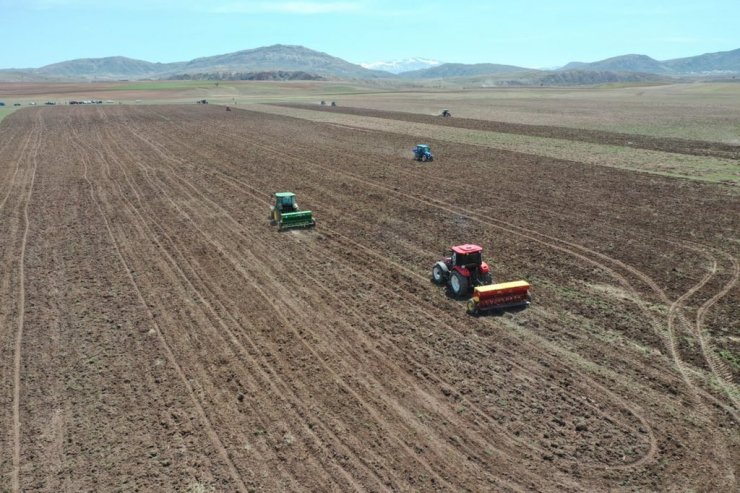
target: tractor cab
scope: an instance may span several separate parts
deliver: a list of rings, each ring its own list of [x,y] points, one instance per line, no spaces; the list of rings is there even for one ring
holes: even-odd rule
[[[470,268],[479,267],[482,263],[482,247],[475,245],[465,244],[463,245],[456,246],[447,252],[451,260],[451,264],[453,267]]]
[[[298,210],[295,198],[295,194],[290,192],[275,193],[276,203],[275,208],[278,212],[282,213],[287,212],[294,212]]]

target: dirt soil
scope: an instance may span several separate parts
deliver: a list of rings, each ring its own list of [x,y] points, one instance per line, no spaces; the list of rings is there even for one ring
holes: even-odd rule
[[[430,123],[459,128],[553,138],[585,142],[623,146],[660,151],[702,156],[708,156],[740,160],[740,145],[675,138],[655,137],[633,134],[546,125],[538,125],[464,118],[433,116],[396,111],[387,111],[365,108],[316,106],[311,104],[283,104],[281,106],[358,115],[421,123]]]
[[[693,491],[736,491],[740,464],[739,263],[740,203],[733,187],[690,181],[429,139],[437,159],[430,164],[412,161],[409,148],[418,142],[400,133],[377,132],[217,106],[118,106],[29,108],[15,112],[0,124],[0,431],[0,491]],[[525,279],[533,285],[534,304],[525,310],[479,317],[466,316],[464,304],[430,282],[430,269],[445,247],[469,241],[483,246],[497,281]],[[316,229],[277,232],[268,220],[272,192],[295,191],[301,207],[315,211]],[[706,144],[708,156],[725,150]]]

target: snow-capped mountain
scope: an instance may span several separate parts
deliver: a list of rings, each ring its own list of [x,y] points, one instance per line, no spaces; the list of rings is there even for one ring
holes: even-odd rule
[[[421,58],[407,58],[407,59],[391,61],[384,61],[368,63],[361,63],[360,65],[365,68],[373,70],[382,70],[396,74],[407,71],[423,69],[434,67],[440,65],[442,62],[434,60]]]

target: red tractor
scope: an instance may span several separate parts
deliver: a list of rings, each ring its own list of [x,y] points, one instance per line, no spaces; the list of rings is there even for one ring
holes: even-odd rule
[[[454,296],[459,297],[466,296],[472,292],[474,287],[479,286],[490,285],[493,281],[488,264],[482,261],[482,247],[470,244],[453,246],[450,251],[444,252],[445,258],[435,264],[432,270],[432,277],[434,282],[441,285],[447,285]]]

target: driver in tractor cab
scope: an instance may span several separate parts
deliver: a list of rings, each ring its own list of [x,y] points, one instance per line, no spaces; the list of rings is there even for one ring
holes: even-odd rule
[[[280,206],[280,212],[293,211],[296,207],[293,196],[289,196],[287,197],[281,197]]]

